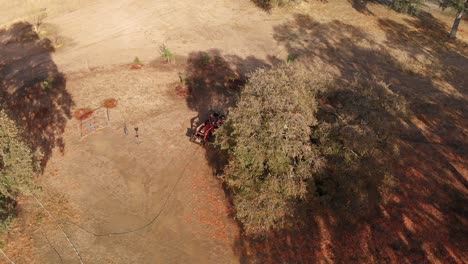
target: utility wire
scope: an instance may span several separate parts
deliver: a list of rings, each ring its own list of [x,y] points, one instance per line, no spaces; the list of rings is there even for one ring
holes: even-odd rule
[[[15,262],[14,262],[6,255],[4,251],[0,248],[0,251],[10,263],[11,264],[15,264]]]
[[[52,214],[47,210],[44,206],[37,198],[32,192],[31,195],[42,208],[47,212],[50,217],[54,222],[60,229],[63,234],[67,240],[70,245],[73,249],[78,257],[81,264],[84,264],[81,256],[79,252],[75,246],[71,241],[67,234],[65,233],[63,229]]]
[[[45,231],[41,228],[40,229],[44,236],[47,242],[52,249],[53,249],[60,259],[60,262],[63,263],[63,259],[62,257],[56,248],[53,246],[48,238],[48,237]]]

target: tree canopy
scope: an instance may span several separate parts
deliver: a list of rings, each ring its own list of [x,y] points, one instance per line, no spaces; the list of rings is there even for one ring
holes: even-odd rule
[[[259,69],[251,75],[241,94],[237,107],[231,109],[225,125],[217,132],[217,143],[228,152],[230,159],[225,171],[227,186],[231,189],[236,210],[236,216],[248,233],[259,233],[272,229],[285,227],[290,219],[295,217],[297,205],[309,199],[322,199],[330,204],[339,203],[351,209],[351,206],[367,207],[371,199],[379,199],[384,190],[383,186],[391,183],[390,177],[393,161],[399,150],[393,146],[396,118],[403,109],[397,96],[392,94],[385,86],[374,86],[358,84],[346,89],[336,89],[331,86],[331,77],[319,70],[306,70],[289,64],[272,69]]]
[[[23,139],[22,130],[18,128],[15,122],[9,118],[5,111],[0,109],[0,227],[4,228],[15,213],[15,198],[19,193],[26,193],[33,188],[33,184],[32,180],[34,175],[39,169],[38,155],[34,155],[30,147]]]
[[[261,69],[253,73],[241,94],[241,98],[236,108],[231,110],[227,122],[218,133],[218,141],[224,149],[228,149],[232,157],[226,171],[228,184],[235,192],[235,203],[237,211],[237,216],[249,231],[255,232],[275,226],[281,225],[286,216],[292,214],[294,200],[304,198],[306,193],[306,180],[311,178],[323,166],[323,162],[318,151],[312,147],[310,140],[310,127],[317,123],[315,116],[319,105],[315,99],[317,92],[327,84],[323,79],[315,79],[311,76],[292,67],[286,66],[271,70]]]
[[[34,174],[38,169],[38,163],[29,146],[23,141],[21,129],[17,127],[16,123],[10,119],[4,111],[0,109],[0,194],[9,197],[13,197],[18,193],[23,193],[30,189],[32,185],[32,178]]]
[[[468,9],[467,4],[468,1],[466,0],[439,0],[440,6],[444,8],[448,8],[449,7],[453,8],[457,11],[465,11]]]

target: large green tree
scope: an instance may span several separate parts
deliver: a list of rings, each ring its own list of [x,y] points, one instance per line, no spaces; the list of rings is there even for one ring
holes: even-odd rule
[[[467,11],[468,13],[468,0],[440,0],[440,5],[443,9],[447,8],[451,8],[455,9],[457,13],[456,14],[451,30],[449,37],[455,40],[458,29],[458,28],[463,16]]]
[[[323,77],[308,73],[291,66],[285,66],[271,70],[261,69],[252,74],[242,92],[237,107],[231,110],[226,123],[217,134],[218,143],[229,152],[231,159],[225,171],[228,186],[233,190],[238,219],[243,223],[246,230],[251,233],[257,233],[274,227],[283,226],[285,217],[294,214],[294,203],[298,200],[304,198],[307,192],[306,183],[323,165],[323,161],[318,150],[313,147],[310,140],[311,127],[317,123],[315,116],[318,106],[316,95],[318,91],[326,85]]]
[[[310,201],[320,200],[327,206],[357,214],[364,212],[380,201],[391,182],[392,169],[399,151],[395,146],[396,131],[395,127],[400,121],[399,116],[403,108],[400,98],[392,93],[385,85],[363,82],[349,83],[342,89],[321,70],[308,70],[289,64],[271,69],[260,69],[253,73],[242,91],[237,106],[231,109],[225,124],[217,133],[217,143],[229,153],[229,162],[225,169],[225,177],[227,185],[232,192],[237,218],[248,233],[261,233],[268,230],[286,227],[293,219],[297,220]]]
[[[32,184],[33,175],[39,170],[38,166],[37,157],[32,151],[30,147],[23,139],[23,134],[21,129],[17,127],[16,123],[8,117],[4,110],[0,110],[0,223],[9,218],[12,212],[11,203],[15,199],[18,194],[27,192],[32,189],[33,183]]]

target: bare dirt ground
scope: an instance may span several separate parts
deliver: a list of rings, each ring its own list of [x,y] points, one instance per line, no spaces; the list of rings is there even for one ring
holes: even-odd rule
[[[212,172],[206,161],[203,148],[188,141],[187,130],[191,128],[191,119],[199,114],[187,108],[184,100],[176,96],[173,88],[177,73],[176,69],[157,70],[153,69],[131,70],[127,67],[117,67],[111,70],[97,70],[92,72],[68,74],[67,87],[77,105],[98,106],[104,97],[117,98],[119,102],[118,107],[110,110],[111,125],[81,139],[79,122],[75,119],[70,121],[63,135],[65,146],[64,152],[57,151],[49,161],[40,183],[45,188],[41,198],[77,247],[85,263],[148,263],[161,262],[188,263],[214,263],[220,260],[227,263],[236,262],[236,257],[232,251],[232,245],[239,234],[234,222],[228,216],[228,210],[220,183],[212,176]],[[42,226],[44,232],[34,232],[35,226],[25,231],[32,233],[33,243],[37,248],[29,255],[14,251],[15,244],[22,245],[24,241],[12,239],[10,255],[18,263],[49,263],[54,262],[77,263],[78,257],[48,216],[44,215],[30,220],[36,225]],[[56,193],[65,195],[63,202],[71,207],[65,214],[62,208],[54,208],[53,199]],[[34,200],[26,199],[23,203],[37,214],[41,211],[37,204],[34,210]],[[59,253],[55,253],[53,248],[48,245],[46,236]],[[135,136],[135,126],[139,129],[139,142]],[[128,136],[123,131],[125,124],[128,128]]]
[[[181,0],[168,1],[162,0],[151,1],[143,0],[132,1],[128,0],[108,1],[84,1],[83,5],[71,12],[58,13],[57,9],[64,9],[67,5],[48,0],[43,2],[54,7],[50,16],[45,22],[53,25],[53,31],[58,31],[61,37],[68,43],[63,47],[64,51],[54,54],[54,58],[64,71],[85,69],[92,67],[128,63],[137,55],[147,62],[151,61],[159,57],[159,46],[164,44],[177,54],[185,56],[194,51],[216,48],[220,49],[227,53],[243,56],[253,55],[260,58],[264,58],[268,55],[286,55],[271,37],[272,33],[272,25],[278,17],[265,14],[248,1],[216,0],[191,1]],[[29,16],[32,21],[38,10],[30,8]],[[76,7],[76,3],[71,1],[69,10]],[[21,9],[22,6],[11,9]]]
[[[446,42],[445,37],[451,18],[440,12],[415,18],[397,14],[381,5],[353,6],[351,1],[337,1],[331,5],[319,1],[267,14],[245,0],[190,1],[184,0],[165,1],[129,0],[107,1],[12,1],[0,0],[0,24],[8,24],[19,18],[31,20],[41,7],[47,7],[50,12],[43,27],[42,38],[62,38],[64,43],[55,49],[38,40],[14,40],[15,31],[0,32],[0,74],[5,84],[4,97],[20,103],[8,105],[29,130],[32,143],[48,155],[43,174],[37,179],[43,190],[38,197],[55,217],[79,252],[85,263],[352,263],[464,263],[468,262],[466,234],[467,166],[466,162],[467,122],[466,109],[468,57],[466,20],[461,23],[458,42]],[[270,234],[262,240],[240,235],[220,183],[212,174],[213,160],[203,149],[189,142],[186,134],[194,117],[205,114],[211,108],[224,108],[231,103],[219,79],[285,60],[289,54],[299,55],[301,62],[320,63],[344,80],[349,80],[356,74],[385,81],[408,101],[414,116],[402,131],[402,159],[396,176],[399,181],[392,200],[359,226],[349,225],[333,212],[318,212],[311,218],[310,230],[286,230]],[[20,201],[19,215],[6,239],[5,252],[17,263],[79,263],[78,257],[56,225],[31,197],[26,197]],[[84,107],[97,107],[105,98],[116,98],[120,105],[110,111],[111,125],[80,140],[78,122],[71,117],[74,110]],[[203,80],[205,89],[185,99],[176,96],[173,90],[180,70],[190,78]],[[52,75],[64,75],[55,90],[37,94],[38,104],[25,100],[30,92],[23,87]],[[176,65],[162,65],[157,48],[164,43],[179,56]],[[206,68],[196,68],[201,50],[224,59]],[[130,70],[128,65],[136,55],[147,65],[141,70]],[[134,127],[139,127],[141,144],[136,143]],[[123,134],[124,123],[130,135]],[[30,112],[43,113],[31,117]]]

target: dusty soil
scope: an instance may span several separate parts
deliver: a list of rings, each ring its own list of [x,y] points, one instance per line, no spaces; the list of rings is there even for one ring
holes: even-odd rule
[[[85,263],[151,263],[155,262],[196,263],[214,263],[221,260],[226,263],[237,262],[231,247],[239,233],[236,225],[228,216],[228,209],[220,183],[214,176],[206,161],[203,148],[189,141],[186,133],[191,127],[191,118],[197,117],[197,113],[187,109],[185,99],[175,96],[174,83],[178,72],[174,69],[158,70],[150,68],[135,71],[125,67],[117,67],[111,70],[97,70],[92,72],[68,74],[67,87],[77,105],[99,107],[102,100],[109,97],[118,99],[119,105],[110,110],[110,125],[83,138],[80,135],[80,126],[77,120],[70,120],[64,133],[65,151],[61,154],[58,150],[49,161],[40,183],[44,188],[41,198],[76,246]],[[38,247],[31,255],[15,252],[14,247],[25,243],[13,240],[7,247],[16,263],[50,263],[62,259],[66,263],[77,263],[78,258],[50,218],[45,215],[40,220],[34,219],[35,223],[43,227],[45,233],[60,255],[47,245],[44,233],[32,233],[33,244]],[[62,213],[62,208],[55,208],[51,199],[54,193],[66,194],[66,205],[71,206],[69,213]],[[27,199],[23,202],[27,208],[34,208],[34,200]],[[139,139],[135,137],[134,127],[138,127]],[[124,126],[128,127],[128,136],[124,131]]]
[[[195,214],[194,209],[202,206],[209,210],[213,205],[209,202],[225,197],[219,184],[215,179],[204,157],[204,149],[188,141],[186,133],[191,127],[190,118],[198,114],[188,110],[183,99],[174,96],[172,83],[177,76],[175,71],[165,72],[149,69],[134,71],[124,68],[78,76],[69,75],[69,88],[78,105],[99,105],[99,98],[109,97],[118,99],[120,103],[118,107],[110,110],[111,126],[80,140],[76,124],[70,123],[64,139],[68,146],[63,157],[49,162],[48,170],[58,174],[43,183],[54,190],[74,189],[66,193],[80,215],[79,219],[68,219],[95,233],[127,232],[147,226],[141,230],[127,234],[96,237],[69,223],[63,218],[64,224],[74,235],[85,262],[94,263],[113,263],[190,262],[207,263],[221,259],[228,263],[236,261],[230,247],[236,235],[236,226],[220,208],[214,208],[212,213],[201,216]],[[217,188],[217,192],[207,193],[201,189],[203,185]],[[214,218],[218,223],[205,223],[200,217]],[[230,227],[228,234],[217,238],[213,232],[223,232]],[[139,142],[135,136],[134,127],[138,127]],[[124,122],[128,129],[128,136],[123,132]],[[112,250],[103,252],[104,247]]]
[[[265,58],[269,55],[285,56],[281,49],[271,37],[273,25],[277,16],[269,16],[259,10],[247,0],[238,1],[224,0],[211,1],[207,0],[197,1],[176,0],[172,1],[159,0],[155,1],[141,1],[88,1],[75,11],[51,16],[45,21],[53,25],[68,44],[63,48],[64,52],[55,53],[55,59],[63,70],[78,70],[92,67],[128,63],[136,56],[148,63],[159,58],[159,46],[164,44],[177,55],[185,56],[194,51],[216,48],[230,54],[234,54],[243,57],[253,55],[260,58]]]
[[[246,0],[191,1],[185,0],[163,1],[134,0],[104,1],[94,0],[66,1],[0,1],[0,25],[21,19],[32,21],[40,8],[47,7],[50,12],[39,35],[52,40],[56,52],[26,44],[14,44],[0,32],[0,76],[9,81],[8,92],[24,89],[23,85],[51,71],[65,76],[56,92],[50,101],[39,103],[55,110],[44,126],[34,126],[35,119],[29,120],[27,113],[38,110],[27,108],[27,100],[17,113],[28,122],[33,141],[48,153],[43,175],[37,180],[44,190],[37,196],[57,220],[86,263],[229,263],[246,262],[269,263],[358,263],[466,263],[468,259],[466,234],[467,168],[466,160],[467,124],[466,98],[468,83],[466,75],[468,30],[464,21],[460,28],[458,42],[441,41],[452,19],[443,13],[417,18],[397,14],[383,6],[372,4],[359,8],[344,0],[334,2],[333,6],[319,1],[267,14]],[[210,107],[223,108],[222,101],[215,101],[217,95],[208,90],[186,99],[177,97],[174,89],[180,72],[199,73],[185,63],[201,51],[222,55],[225,61],[214,66],[230,79],[231,70],[243,72],[284,61],[289,54],[299,55],[302,61],[321,64],[340,78],[346,79],[357,73],[390,83],[393,90],[405,97],[414,113],[409,129],[402,131],[402,160],[398,170],[399,185],[390,203],[382,207],[375,217],[356,227],[343,227],[334,212],[319,212],[311,218],[310,230],[269,234],[261,240],[240,235],[219,180],[213,177],[212,162],[203,149],[188,141],[187,132],[192,126],[192,118],[205,114]],[[7,237],[6,253],[17,263],[79,263],[78,257],[55,223],[31,197],[20,200],[19,215]],[[86,107],[95,108],[106,98],[117,98],[118,106],[110,111],[110,125],[84,138],[80,137],[78,121],[72,118],[73,110]],[[158,49],[161,44],[167,45],[177,56],[175,65],[162,65]],[[128,65],[137,55],[146,66],[139,70],[130,70]],[[203,75],[207,88],[219,89],[209,75]],[[58,121],[60,125],[53,126],[55,132],[39,133]],[[135,137],[134,127],[138,127],[140,144]]]

